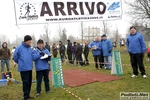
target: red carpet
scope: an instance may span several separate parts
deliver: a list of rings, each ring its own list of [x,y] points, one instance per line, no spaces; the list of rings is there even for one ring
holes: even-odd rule
[[[107,82],[115,80],[121,79],[120,77],[111,75],[98,73],[94,72],[85,71],[76,69],[67,69],[69,70],[64,70],[63,73],[64,78],[64,82],[67,86],[71,87],[75,87],[91,83],[96,82]]]
[[[95,82],[95,80],[90,79],[76,76],[76,75],[63,72],[65,73],[63,73],[64,77],[64,82],[67,86],[72,87],[80,86],[85,84],[89,84],[90,83]]]

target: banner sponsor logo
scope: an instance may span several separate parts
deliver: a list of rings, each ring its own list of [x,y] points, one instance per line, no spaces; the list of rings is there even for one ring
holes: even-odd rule
[[[116,19],[120,19],[122,15],[121,6],[121,0],[113,0],[89,1],[91,2],[84,0],[79,1],[81,0],[73,1],[69,0],[59,1],[53,1],[43,0],[45,1],[39,0],[15,0],[16,17],[18,25],[19,24],[26,24],[35,23],[33,24],[40,23],[57,22],[61,22],[80,21],[99,20],[107,20]],[[115,17],[116,16],[118,17]]]
[[[113,52],[112,65],[111,74],[117,74],[115,75],[119,76],[123,74],[122,64],[120,52],[119,50],[116,50],[114,51]]]
[[[108,18],[120,18],[122,16],[108,16]]]
[[[20,15],[19,19],[21,20],[22,19],[26,19],[27,21],[30,20],[34,20],[38,19],[38,15],[36,14],[36,10],[34,6],[35,5],[33,5],[29,3],[23,3],[20,7]]]
[[[52,58],[52,73],[53,83],[56,88],[63,87],[64,85],[63,74],[62,70],[62,66],[61,59],[59,58]]]
[[[116,73],[118,76],[123,74],[122,63],[121,58],[120,51],[114,51],[115,62],[116,66],[116,72],[118,73]]]
[[[120,2],[114,2],[108,9],[108,11],[113,11],[118,8],[120,7]]]

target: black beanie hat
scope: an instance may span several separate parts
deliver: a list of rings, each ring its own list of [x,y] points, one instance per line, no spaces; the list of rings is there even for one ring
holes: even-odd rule
[[[100,37],[106,37],[106,35],[104,34]]]
[[[39,43],[43,43],[45,42],[41,39],[40,38],[37,42],[37,44]]]
[[[32,40],[32,39],[30,35],[26,35],[24,38],[24,42],[31,40]]]

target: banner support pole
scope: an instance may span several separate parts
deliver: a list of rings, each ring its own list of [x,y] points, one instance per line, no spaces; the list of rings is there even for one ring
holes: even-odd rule
[[[13,0],[14,6],[15,18],[15,25],[19,28],[17,29],[21,29],[18,27],[17,20],[16,9],[15,0]]]

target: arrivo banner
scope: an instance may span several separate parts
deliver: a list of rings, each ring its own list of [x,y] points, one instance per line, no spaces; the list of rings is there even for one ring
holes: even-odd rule
[[[112,20],[121,19],[122,15],[122,8],[121,10],[122,3],[121,5],[121,0],[97,0],[93,1],[83,0],[77,0],[73,1],[69,0],[56,1],[50,0],[15,0],[14,5],[15,5],[15,9],[17,24],[32,24],[43,23],[62,22],[72,22],[81,21],[100,20]]]

